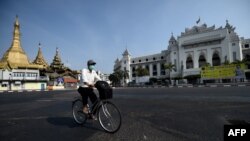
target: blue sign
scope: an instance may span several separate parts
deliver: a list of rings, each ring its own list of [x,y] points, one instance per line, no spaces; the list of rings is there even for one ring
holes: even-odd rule
[[[57,80],[58,83],[63,83],[64,81],[65,80],[61,77],[57,78]]]

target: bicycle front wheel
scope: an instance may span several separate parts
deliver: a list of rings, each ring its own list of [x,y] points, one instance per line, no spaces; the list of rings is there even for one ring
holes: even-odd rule
[[[72,105],[72,112],[74,119],[76,123],[80,124],[80,125],[85,123],[87,119],[87,115],[83,113],[83,104],[81,100],[79,99],[77,100],[75,100]]]
[[[104,130],[110,133],[114,133],[119,130],[119,129],[121,125],[121,115],[119,110],[114,104],[109,101],[103,101],[98,110],[98,119],[100,124]]]

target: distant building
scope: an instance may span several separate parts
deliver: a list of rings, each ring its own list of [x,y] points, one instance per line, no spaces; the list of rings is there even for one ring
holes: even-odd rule
[[[20,33],[20,25],[17,16],[15,21],[14,26],[13,38],[11,46],[4,54],[0,62],[0,91],[5,90],[16,90],[39,89],[47,89],[47,84],[56,85],[60,83],[65,87],[70,87],[77,88],[77,77],[78,73],[75,71],[73,71],[69,68],[64,66],[62,62],[60,57],[58,48],[56,49],[56,53],[53,60],[49,66],[48,64],[43,56],[41,48],[41,44],[39,42],[39,47],[37,55],[34,61],[31,62],[25,52],[21,46]]]
[[[136,57],[132,57],[126,48],[122,58],[115,60],[114,71],[121,70],[129,72],[129,77],[126,82],[136,81],[136,69],[141,66],[141,67],[146,68],[149,72],[150,77],[153,77],[159,79],[168,77],[169,73],[171,78],[180,77],[185,77],[199,75],[202,67],[208,63],[212,66],[217,66],[222,65],[226,60],[230,63],[237,60],[241,60],[249,55],[249,39],[240,38],[235,31],[235,28],[226,21],[225,27],[214,28],[215,26],[208,27],[206,24],[196,25],[191,28],[186,28],[184,32],[180,33],[182,34],[176,38],[172,35],[169,40],[167,49],[155,54],[144,56]],[[167,71],[164,69],[164,65],[170,63],[176,65],[172,72]]]
[[[45,89],[47,84],[48,79],[46,76],[42,77],[40,75],[39,69],[43,69],[45,66],[35,63],[31,63],[28,58],[21,46],[20,35],[20,25],[18,20],[17,16],[14,25],[14,27],[13,38],[11,46],[5,53],[2,58],[0,62],[0,90],[13,90],[34,89]]]

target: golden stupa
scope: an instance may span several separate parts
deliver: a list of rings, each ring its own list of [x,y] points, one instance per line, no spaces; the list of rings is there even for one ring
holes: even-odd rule
[[[13,40],[11,46],[5,53],[3,56],[3,57],[0,62],[0,69],[41,69],[45,67],[42,65],[36,64],[29,62],[29,60],[26,54],[22,48],[21,46],[20,37],[20,26],[17,15],[16,18],[14,25]]]
[[[36,57],[36,58],[33,63],[38,65],[42,65],[44,69],[48,68],[49,66],[45,60],[42,53],[41,48],[41,43],[39,43],[39,48],[38,53]]]

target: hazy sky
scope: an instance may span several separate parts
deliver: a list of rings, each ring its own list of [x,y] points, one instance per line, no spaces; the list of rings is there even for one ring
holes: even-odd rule
[[[52,62],[57,46],[59,49],[62,60],[66,65],[73,69],[80,69],[86,66],[87,59],[94,59],[97,63],[97,69],[105,73],[112,73],[114,62],[117,57],[121,58],[123,52],[127,46],[130,53],[133,57],[158,53],[167,48],[172,31],[174,36],[178,36],[184,31],[186,27],[190,28],[195,25],[199,17],[201,18],[201,23],[205,23],[209,26],[215,25],[217,28],[226,24],[226,19],[228,19],[230,24],[236,27],[236,31],[240,37],[250,38],[250,20],[249,16],[250,10],[250,0],[155,0],[0,0],[0,58],[11,45],[13,30],[13,25],[16,14],[19,16],[19,21],[21,25],[21,40],[22,46],[30,60],[34,60],[38,50],[38,43],[41,42],[43,54],[49,64]]]

